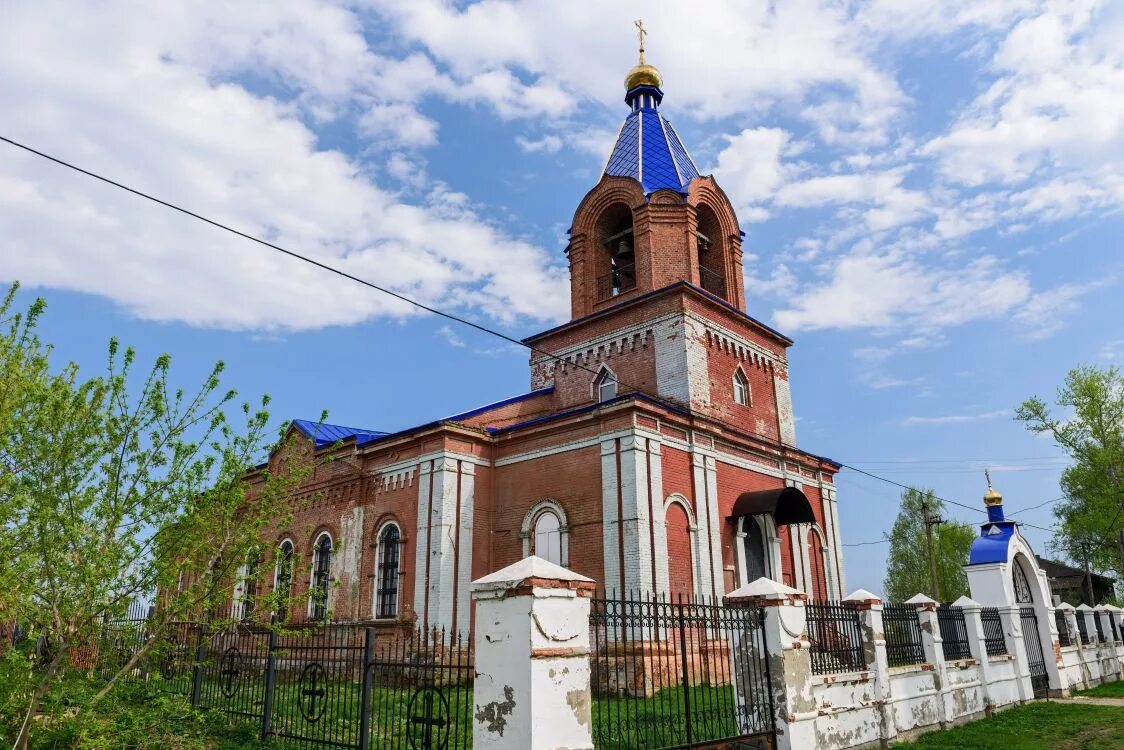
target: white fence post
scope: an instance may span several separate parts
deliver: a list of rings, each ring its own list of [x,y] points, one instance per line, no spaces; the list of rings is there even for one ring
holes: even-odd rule
[[[881,725],[880,736],[884,742],[889,741],[897,736],[897,726],[893,714],[891,686],[883,616],[883,602],[878,596],[865,590],[860,589],[846,597],[842,602],[858,610],[863,641],[863,650],[866,663],[874,678],[876,696],[879,702]]]
[[[810,647],[806,632],[806,594],[783,584],[764,578],[759,579],[728,594],[726,600],[732,604],[744,604],[765,608],[765,639],[776,723],[777,750],[801,750],[816,747],[815,720],[818,714],[812,694]]]
[[[936,686],[940,708],[940,725],[942,729],[946,728],[950,719],[948,703],[946,696],[948,689],[947,669],[937,611],[938,602],[923,594],[918,594],[905,602],[913,605],[917,608],[922,640],[926,661],[932,665],[936,680]]]
[[[479,750],[592,750],[592,701],[590,682],[589,597],[596,586],[592,580],[537,557],[529,557],[472,583],[476,608],[474,708],[474,747]]]

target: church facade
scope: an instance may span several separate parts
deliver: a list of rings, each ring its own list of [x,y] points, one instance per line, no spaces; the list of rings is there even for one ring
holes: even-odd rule
[[[524,340],[531,350],[528,393],[393,434],[296,420],[291,427],[335,460],[322,464],[294,501],[295,520],[266,541],[272,583],[308,605],[293,606],[288,619],[366,620],[390,628],[417,625],[471,629],[470,582],[533,553],[590,577],[606,590],[650,592],[671,596],[717,597],[763,575],[805,591],[814,600],[841,599],[845,591],[835,479],[839,464],[797,448],[786,354],[793,341],[747,314],[742,268],[743,236],[730,201],[712,176],[701,175],[677,133],[661,112],[662,80],[643,59],[626,79],[628,113],[601,177],[575,211],[568,249],[573,314],[568,322]],[[233,593],[234,611],[251,609],[249,586],[239,583]]]

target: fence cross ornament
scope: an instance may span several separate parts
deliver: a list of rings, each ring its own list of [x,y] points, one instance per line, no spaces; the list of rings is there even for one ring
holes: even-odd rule
[[[221,687],[222,693],[227,697],[233,697],[237,692],[240,685],[239,683],[240,671],[237,667],[240,651],[232,645],[224,654],[222,661],[222,668],[220,674],[222,678]]]
[[[448,702],[440,690],[432,686],[422,686],[416,691],[410,700],[408,708],[409,722],[415,727],[421,727],[420,745],[416,744],[418,740],[413,732],[408,735],[412,750],[442,750],[447,745],[449,737]],[[417,703],[420,695],[422,712],[417,713]]]
[[[324,713],[326,707],[325,692],[322,682],[326,680],[324,669],[319,663],[314,662],[307,665],[302,673],[300,683],[301,690],[299,706],[302,717],[309,723],[316,723]]]

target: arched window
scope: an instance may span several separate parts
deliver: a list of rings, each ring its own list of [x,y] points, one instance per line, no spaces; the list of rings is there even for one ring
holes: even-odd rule
[[[618,392],[618,382],[616,376],[604,366],[595,379],[595,386],[596,398],[599,403],[608,401],[616,397]]]
[[[289,598],[291,594],[294,548],[293,542],[286,538],[279,547],[275,569],[274,590],[278,600],[277,609],[277,620],[282,623],[287,619]]]
[[[312,577],[310,591],[310,618],[317,621],[326,619],[328,615],[328,596],[330,583],[332,550],[332,539],[328,533],[324,532],[317,539],[314,548]]]
[[[561,506],[552,500],[543,500],[533,506],[524,517],[521,528],[520,535],[523,540],[523,557],[534,555],[564,567],[569,567],[568,544],[569,532],[565,513]]]
[[[250,619],[255,609],[257,580],[260,563],[260,555],[256,552],[251,552],[247,563],[239,567],[236,576],[232,616],[236,619],[245,621]]]
[[[708,205],[700,204],[697,209],[698,227],[696,234],[696,242],[700,284],[703,289],[723,299],[727,298],[726,278],[724,246],[721,225],[715,212]]]
[[[543,511],[535,520],[532,543],[533,554],[556,564],[562,565],[561,544],[561,524],[557,516],[549,511]]]
[[[400,530],[397,524],[388,521],[382,528],[377,537],[377,567],[375,601],[375,618],[380,619],[389,619],[397,617],[400,557]]]
[[[749,381],[743,370],[739,366],[736,370],[733,377],[733,394],[735,403],[745,406],[751,405],[751,393]]]
[[[598,222],[597,229],[599,242],[602,247],[601,258],[597,264],[598,273],[597,286],[598,300],[608,299],[635,288],[636,283],[633,217],[631,209],[622,202],[611,206],[603,212]]]
[[[1018,559],[1014,559],[1012,567],[1012,571],[1015,600],[1018,603],[1033,603],[1033,598],[1029,582],[1021,564]]]

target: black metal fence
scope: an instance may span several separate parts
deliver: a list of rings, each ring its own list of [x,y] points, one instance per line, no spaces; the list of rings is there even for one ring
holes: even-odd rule
[[[835,602],[818,604],[812,603],[806,605],[808,638],[810,642],[810,654],[813,674],[828,674],[861,671],[869,669],[863,651],[863,644],[858,612],[855,608]]]
[[[1103,643],[1105,642],[1105,640],[1102,622],[1099,613],[1094,612],[1092,615],[1094,621],[1098,642]]]
[[[919,664],[925,661],[918,611],[915,606],[906,604],[886,604],[882,612],[884,632],[889,666],[893,667]]]
[[[1076,614],[1076,620],[1080,637],[1081,645],[1087,645],[1090,643],[1090,638],[1087,625],[1087,622],[1083,612],[1078,611]]]
[[[985,647],[987,656],[999,656],[1008,654],[1005,636],[1001,619],[997,607],[983,607],[980,612],[981,623],[985,640]]]
[[[754,607],[727,606],[718,601],[636,595],[623,597],[599,595],[591,599],[590,618],[594,746],[600,750],[684,748],[755,738],[771,746],[775,726],[769,668],[764,636],[764,611]]]
[[[1058,608],[1054,610],[1055,623],[1058,633],[1060,646],[1066,647],[1074,645],[1073,633],[1069,625],[1065,610]]]
[[[939,605],[937,611],[939,628],[943,643],[943,653],[946,660],[964,659],[971,658],[970,650],[963,610],[959,607],[948,605]]]
[[[1118,614],[1114,613],[1110,613],[1109,619],[1113,641],[1115,642],[1121,640],[1119,628],[1117,621]]]
[[[436,630],[398,631],[380,634],[363,624],[335,623],[277,630],[246,624],[214,630],[202,623],[173,623],[129,674],[146,680],[160,690],[188,697],[193,707],[212,709],[256,723],[261,736],[285,747],[346,748],[392,750],[465,750],[472,746],[472,721],[474,664],[471,640]],[[103,624],[96,664],[102,674],[118,671],[151,638],[146,618],[133,617]]]

